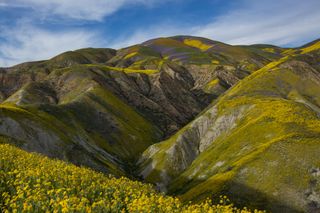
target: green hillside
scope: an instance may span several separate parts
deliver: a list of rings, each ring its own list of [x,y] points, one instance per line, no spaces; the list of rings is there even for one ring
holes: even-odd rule
[[[209,106],[203,113],[177,133],[165,141],[152,146],[144,153],[140,161],[141,169],[141,175],[147,180],[158,185],[161,189],[180,196],[186,200],[200,200],[209,195],[223,193],[235,199],[238,205],[248,205],[252,207],[264,207],[269,210],[277,212],[287,211],[291,212],[308,210],[313,211],[317,202],[316,198],[319,192],[317,171],[319,166],[317,154],[319,152],[320,132],[319,108],[320,104],[320,78],[318,64],[314,64],[320,54],[318,48],[308,47],[303,50],[299,50],[277,61],[272,62],[241,81]]]
[[[320,124],[320,43],[318,39],[299,48],[284,48],[264,44],[235,46],[204,38],[188,36],[176,36],[154,39],[124,49],[89,48],[63,53],[49,60],[23,63],[12,67],[0,69],[0,137],[7,142],[29,152],[35,152],[117,177],[125,177],[150,183],[158,190],[177,197],[184,202],[192,201],[201,203],[209,197],[219,202],[219,195],[227,195],[236,206],[278,212],[316,212],[320,209],[319,162]],[[66,168],[70,166],[76,170],[107,178],[99,173],[43,158],[49,165],[48,170],[56,164]],[[4,147],[22,155],[26,162],[39,155],[29,155],[10,146]],[[0,157],[4,159],[0,163],[7,164],[6,154],[2,152]],[[0,174],[8,175],[4,168],[0,167]],[[18,164],[13,164],[12,169],[18,168]],[[40,184],[46,183],[43,177]],[[151,191],[161,197],[168,198]],[[75,182],[69,188],[79,183]]]

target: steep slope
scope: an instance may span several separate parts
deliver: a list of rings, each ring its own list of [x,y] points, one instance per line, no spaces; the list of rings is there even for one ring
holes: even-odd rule
[[[51,59],[46,61],[28,62],[21,64],[8,68],[4,68],[0,69],[0,94],[2,94],[2,99],[7,98],[19,89],[26,84],[34,81],[37,82],[43,80],[52,70],[60,68],[66,67],[77,64],[103,63],[110,59],[116,54],[116,50],[111,49],[99,48],[94,49],[92,48],[88,48],[86,49],[82,49],[75,51],[70,51],[59,55]]]
[[[287,49],[269,45],[234,46],[203,38],[187,36],[154,39],[119,50],[90,48],[67,52],[45,61],[31,62],[0,69],[0,137],[28,151],[33,151],[115,175],[143,179],[157,185],[159,189],[179,196],[185,200],[201,200],[209,195],[226,194],[241,205],[277,211],[317,211],[320,204],[318,180],[319,163],[317,159],[319,136],[320,89],[319,84],[319,40],[298,48]]]
[[[117,170],[123,171],[128,165],[124,162],[129,162],[151,144],[158,140],[160,136],[160,131],[130,107],[114,95],[102,84],[92,79],[97,78],[101,79],[104,73],[98,74],[85,67],[67,68],[51,72],[43,82],[33,82],[26,85],[3,102],[2,106],[2,117],[1,134],[25,142],[22,148],[31,151],[37,151],[50,156],[70,160],[77,164],[83,164],[100,170],[117,174]],[[88,160],[93,158],[100,163],[96,166]]]
[[[151,212],[149,211],[162,212],[184,213],[193,212],[215,212],[228,213],[237,212],[248,213],[253,212],[246,209],[236,209],[232,204],[216,205],[211,205],[209,200],[200,204],[184,204],[177,198],[166,196],[154,190],[151,184],[145,184],[125,178],[117,178],[98,173],[86,168],[80,168],[61,161],[49,159],[38,154],[32,153],[28,153],[6,144],[1,144],[3,141],[0,139],[0,205],[0,212]],[[258,213],[263,212],[255,210],[254,212]]]
[[[67,52],[45,61],[26,63],[9,68],[2,69],[0,76],[1,83],[0,87],[2,104],[0,134],[22,143],[21,147],[30,151],[36,151],[52,157],[68,160],[77,164],[86,165],[99,170],[116,174],[131,174],[132,165],[147,147],[168,137],[192,120],[196,116],[213,100],[238,81],[250,73],[245,67],[239,68],[239,64],[244,60],[251,60],[251,54],[260,59],[249,63],[253,66],[262,66],[272,59],[252,53],[245,48],[235,47],[206,39],[194,37],[178,36],[179,37],[154,39],[135,46],[119,50],[90,48]],[[219,56],[214,53],[210,52],[214,45],[221,46]]]
[[[319,210],[320,195],[318,170],[320,161],[318,157],[320,140],[320,113],[320,95],[319,43],[315,42],[305,47],[291,51],[289,55],[267,65],[246,78],[228,91],[197,118],[167,140],[152,146],[144,152],[143,156],[140,160],[141,174],[147,181],[158,184],[159,188],[170,193],[177,194],[186,200],[199,200],[211,194],[225,194],[235,199],[238,205],[246,204],[252,207],[264,207],[268,210],[279,212],[307,211],[311,212]]]

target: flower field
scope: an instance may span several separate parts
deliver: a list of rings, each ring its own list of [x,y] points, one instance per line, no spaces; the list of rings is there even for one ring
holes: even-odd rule
[[[57,160],[53,160],[38,154],[29,153],[7,144],[0,144],[0,212],[108,212],[217,212],[221,213],[228,212],[251,212],[245,209],[237,209],[230,204],[212,205],[209,199],[201,204],[184,204],[177,198],[166,196],[154,190],[152,185],[130,180],[126,178],[117,178],[99,173],[89,169],[80,167]]]

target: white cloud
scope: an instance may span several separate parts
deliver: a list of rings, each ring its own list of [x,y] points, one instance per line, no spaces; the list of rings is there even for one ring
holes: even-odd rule
[[[138,29],[134,32],[129,35],[124,35],[111,41],[108,46],[112,48],[121,48],[126,47],[144,42],[151,39],[162,37],[166,37],[179,34],[183,31],[182,29],[176,26],[171,25],[168,23],[164,24],[163,22],[160,26],[158,23],[157,27],[146,27],[142,29]]]
[[[55,15],[66,18],[85,20],[89,20],[100,21],[106,16],[110,15],[125,6],[136,4],[140,4],[148,6],[161,1],[159,0],[0,0],[0,7],[19,7],[32,8],[37,16],[41,15],[41,16],[46,18],[50,16]]]
[[[248,0],[243,2],[243,7],[232,11],[222,16],[218,17],[212,22],[206,25],[193,28],[193,34],[227,42],[233,44],[273,43],[279,45],[285,45],[293,43],[302,38],[319,36],[320,28],[320,15],[319,11],[320,5],[320,1],[316,0],[301,1],[297,0],[267,1],[265,2],[259,1]]]
[[[96,21],[102,21],[105,17],[114,13],[123,7],[137,4],[151,7],[156,3],[164,1],[159,0],[0,0],[0,8],[23,8],[29,11],[28,16],[25,15],[19,19],[13,20],[11,25],[0,26],[0,39],[4,39],[0,44],[0,67],[10,66],[27,61],[41,60],[50,58],[65,51],[93,46],[98,47],[102,47],[107,38],[99,37],[99,32],[88,29],[90,28],[78,30],[50,30],[37,27],[35,23],[40,20],[46,20],[50,22],[56,19],[69,19],[81,22],[85,20]]]
[[[26,61],[30,61],[47,59],[52,57],[65,51],[72,50],[92,46],[100,46],[98,42],[99,40],[97,33],[92,33],[80,30],[52,32],[37,28],[31,25],[25,25],[12,29],[1,29],[1,32],[5,33],[4,37],[8,39],[4,42],[0,43],[0,67],[4,67],[9,66]]]
[[[79,30],[68,30],[58,31],[41,29],[34,26],[34,19],[28,20],[23,20],[16,25],[8,26],[0,26],[0,38],[5,38],[5,42],[0,42],[0,67],[12,65],[26,61],[47,59],[65,51],[91,46],[98,47],[109,47],[120,48],[139,43],[153,38],[160,37],[178,35],[193,35],[206,37],[216,40],[232,44],[242,44],[265,43],[280,45],[299,45],[312,39],[319,37],[320,27],[320,14],[318,10],[320,7],[320,0],[270,0],[265,2],[253,0],[243,0],[238,2],[239,7],[233,8],[226,13],[213,19],[209,20],[212,17],[208,17],[207,23],[196,26],[189,25],[185,23],[183,27],[179,25],[173,20],[148,26],[141,25],[142,27],[137,29],[129,35],[124,35],[117,38],[110,38],[102,37],[98,31],[90,31],[90,28]],[[154,2],[160,2],[160,0],[39,0],[0,0],[0,7],[16,6],[33,7],[35,12],[39,11],[44,14],[51,13],[76,19],[99,20],[129,3],[130,4],[138,3],[152,6]]]
[[[186,35],[202,36],[231,44],[249,44],[266,43],[278,45],[300,45],[304,42],[308,42],[312,39],[319,37],[320,27],[320,15],[319,11],[320,5],[320,0],[309,0],[305,1],[295,0],[270,0],[268,1],[244,0],[238,2],[240,6],[231,10],[225,14],[214,18],[214,20],[208,21],[209,23],[196,26],[180,26],[173,23],[158,25],[150,28],[138,29],[130,36],[118,39],[111,45],[115,47],[123,47],[142,42],[148,39],[155,38],[161,36]]]

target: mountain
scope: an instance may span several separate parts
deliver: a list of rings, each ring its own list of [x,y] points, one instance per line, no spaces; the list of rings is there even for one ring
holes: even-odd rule
[[[31,62],[0,69],[0,133],[1,139],[28,151],[36,152],[108,173],[142,180],[156,185],[158,189],[187,201],[201,201],[210,196],[226,195],[239,206],[245,206],[279,212],[320,211],[320,162],[317,154],[320,150],[320,63],[320,40],[315,41],[298,48],[283,48],[271,45],[234,46],[203,38],[187,36],[176,36],[165,38],[159,38],[119,50],[90,48],[67,52],[45,61]]]

